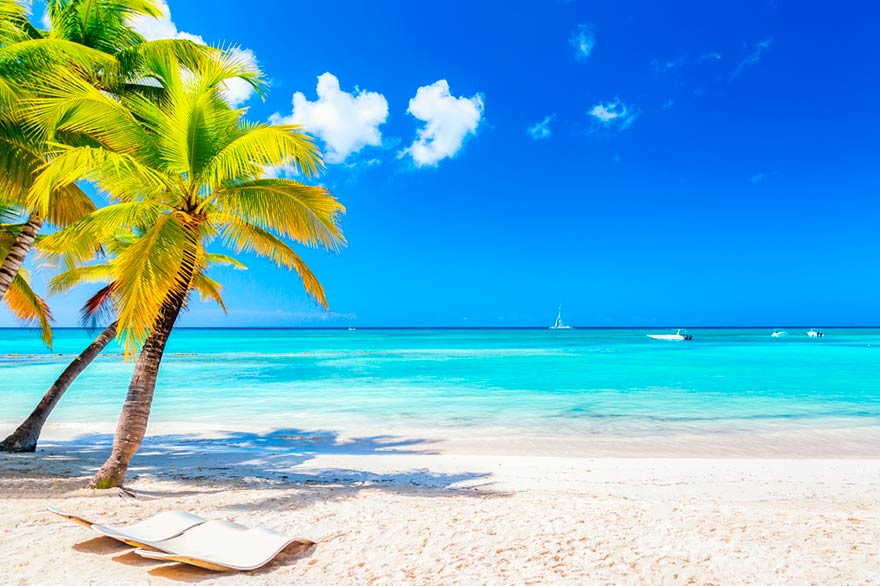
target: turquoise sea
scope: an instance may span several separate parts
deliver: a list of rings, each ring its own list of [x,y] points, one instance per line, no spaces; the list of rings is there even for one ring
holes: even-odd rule
[[[502,428],[572,436],[611,435],[635,436],[790,428],[880,428],[880,329],[826,329],[824,339],[808,339],[805,329],[791,329],[789,338],[771,339],[769,329],[696,329],[692,342],[662,342],[646,338],[647,330],[594,330],[550,331],[545,329],[423,330],[178,329],[173,335],[160,373],[152,421],[224,427],[253,426],[336,429],[363,424],[394,429],[473,429]],[[61,370],[91,339],[85,330],[59,329],[53,351],[46,350],[32,330],[0,329],[0,424],[13,424],[26,416]],[[57,423],[114,422],[124,397],[132,366],[111,346],[73,386],[52,416]]]

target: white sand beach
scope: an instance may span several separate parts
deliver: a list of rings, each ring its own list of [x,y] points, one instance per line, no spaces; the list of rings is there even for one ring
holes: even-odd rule
[[[0,456],[0,556],[5,584],[456,584],[781,584],[880,584],[880,459],[739,458],[635,458],[492,454],[488,448],[469,454],[453,444],[422,444],[386,438],[348,442],[317,436],[289,437],[286,449],[252,450],[253,438],[244,436],[224,442],[212,440],[146,446],[135,460],[127,485],[134,495],[118,491],[93,492],[83,488],[90,472],[102,462],[106,450],[86,438],[70,443],[48,441],[45,453]],[[112,524],[132,523],[161,511],[178,509],[313,539],[318,545],[306,550],[294,545],[266,567],[253,573],[227,574],[142,559],[128,547],[45,512],[47,504]]]

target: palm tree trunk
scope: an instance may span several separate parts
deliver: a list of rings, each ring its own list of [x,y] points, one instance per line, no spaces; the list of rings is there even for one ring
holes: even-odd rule
[[[0,267],[0,300],[4,297],[9,287],[21,268],[28,253],[32,247],[36,238],[43,224],[43,219],[36,214],[32,214],[22,228],[3,262],[2,267]]]
[[[88,484],[89,488],[104,489],[122,486],[129,463],[140,447],[145,436],[159,368],[167,341],[188,295],[196,270],[199,223],[189,224],[188,245],[181,251],[182,261],[178,274],[179,282],[185,285],[166,298],[137,360],[124,405],[117,424],[111,455]]]
[[[50,414],[63,395],[79,374],[83,372],[102,351],[116,335],[117,322],[109,326],[72,362],[68,366],[49,389],[35,409],[28,417],[13,433],[0,443],[0,451],[15,452],[34,452],[43,427]]]
[[[90,488],[104,489],[122,486],[129,463],[138,450],[145,436],[159,368],[167,341],[183,305],[185,295],[174,295],[164,303],[156,324],[146,341],[138,357],[125,401],[117,425],[111,455],[89,483]]]

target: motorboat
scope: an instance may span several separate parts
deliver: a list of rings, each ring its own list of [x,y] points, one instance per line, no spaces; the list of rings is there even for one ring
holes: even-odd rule
[[[824,333],[820,330],[812,329],[808,331],[807,332],[807,336],[811,338],[819,338],[824,337]]]
[[[687,333],[687,330],[681,329],[674,330],[676,331],[669,330],[664,334],[647,334],[648,337],[656,340],[673,341],[688,341],[692,340],[692,335]]]
[[[560,304],[558,311],[556,319],[553,325],[552,325],[547,329],[554,330],[569,330],[573,329],[572,326],[567,325],[562,321],[561,312],[561,306]]]
[[[787,331],[783,330],[775,330],[771,335],[772,338],[779,338],[786,337],[790,334]]]

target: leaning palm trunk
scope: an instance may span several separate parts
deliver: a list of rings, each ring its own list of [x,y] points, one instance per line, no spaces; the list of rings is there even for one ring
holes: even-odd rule
[[[137,360],[124,405],[116,429],[111,455],[89,484],[90,488],[104,489],[121,486],[130,461],[139,449],[146,432],[157,377],[160,364],[168,338],[183,304],[183,295],[178,299],[171,299],[163,305],[162,312],[157,321],[156,326],[146,341]]]
[[[4,297],[10,285],[15,278],[21,268],[28,253],[32,247],[39,232],[42,227],[43,220],[38,214],[32,214],[22,228],[13,245],[10,249],[0,268],[0,300]]]
[[[0,443],[0,451],[15,452],[34,452],[36,448],[43,426],[54,408],[68,388],[74,381],[91,363],[103,350],[116,335],[117,323],[115,322],[109,326],[68,366],[49,389],[35,409],[28,417],[13,433]]]
[[[182,250],[183,257],[178,277],[181,286],[169,294],[162,305],[154,325],[138,357],[125,401],[117,425],[111,455],[89,483],[89,488],[104,489],[122,486],[129,463],[140,447],[145,436],[159,368],[167,341],[184,304],[196,270],[196,259],[190,252],[193,248]],[[187,235],[190,245],[198,239],[198,225]]]

